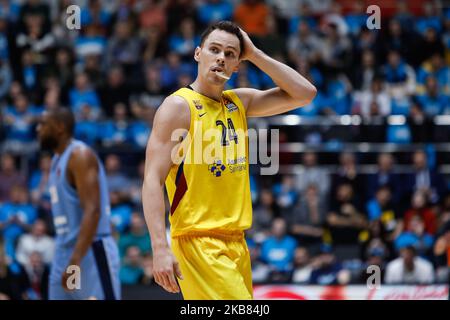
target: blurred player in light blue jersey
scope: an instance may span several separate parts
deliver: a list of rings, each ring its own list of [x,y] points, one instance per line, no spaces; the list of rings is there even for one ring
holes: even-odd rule
[[[66,109],[60,109],[43,113],[38,126],[38,136],[42,149],[51,149],[54,153],[51,168],[49,181],[53,218],[56,234],[56,250],[51,269],[49,284],[49,300],[84,299],[104,299],[109,300],[120,299],[120,290],[119,271],[120,263],[117,245],[111,235],[110,218],[110,205],[105,174],[102,163],[92,149],[82,142],[73,139],[74,118],[72,112]],[[80,271],[78,283],[75,278],[78,274],[67,267],[78,266]]]

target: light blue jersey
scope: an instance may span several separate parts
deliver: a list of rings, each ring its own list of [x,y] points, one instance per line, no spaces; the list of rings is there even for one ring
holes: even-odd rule
[[[100,217],[94,242],[81,262],[81,288],[68,293],[63,290],[61,284],[62,275],[67,267],[79,234],[83,213],[77,191],[72,187],[67,179],[67,166],[73,150],[80,148],[89,148],[83,142],[73,139],[63,153],[53,157],[49,179],[49,189],[51,200],[53,218],[56,235],[56,250],[50,276],[49,299],[85,299],[94,297],[98,299],[120,299],[120,284],[118,275],[120,263],[117,246],[111,235],[110,212],[110,205],[106,177],[102,162],[98,160],[99,171],[98,177],[100,192]]]

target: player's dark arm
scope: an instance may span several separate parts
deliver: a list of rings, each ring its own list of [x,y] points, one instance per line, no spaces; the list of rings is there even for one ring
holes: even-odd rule
[[[78,194],[83,214],[79,233],[71,259],[70,264],[80,265],[82,259],[85,255],[92,244],[95,237],[100,216],[100,190],[98,178],[99,169],[97,159],[91,150],[84,148],[80,148],[73,152],[69,161],[68,168],[69,179],[73,184]]]
[[[154,269],[155,281],[165,289],[170,292],[179,292],[179,288],[175,278],[175,273],[180,276],[179,268],[167,241],[166,234],[164,192],[164,186],[166,178],[170,169],[173,164],[172,153],[180,142],[176,139],[172,139],[172,134],[175,130],[180,129],[188,130],[190,123],[190,114],[188,105],[181,97],[169,96],[158,109],[154,119],[152,132],[147,145],[146,152],[145,171],[142,194],[142,200],[145,218],[150,233],[153,253]]]
[[[249,88],[239,88],[234,90],[241,100],[246,108],[247,116],[254,117],[269,116],[286,112],[299,107],[309,104],[314,98],[317,92],[314,85],[292,68],[270,57],[260,50],[255,47],[246,33],[241,30],[244,38],[245,48],[242,60],[249,60],[261,70],[270,76],[278,87],[266,90],[260,90]]]

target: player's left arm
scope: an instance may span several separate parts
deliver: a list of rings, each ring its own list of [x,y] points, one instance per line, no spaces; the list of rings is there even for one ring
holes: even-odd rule
[[[98,178],[99,167],[96,156],[89,148],[79,148],[73,152],[69,161],[68,168],[69,179],[73,184],[78,194],[83,215],[81,222],[80,229],[73,253],[70,260],[69,265],[75,265],[80,266],[82,260],[91,246],[96,234],[98,224],[100,217],[100,190]],[[64,272],[63,279],[63,287],[66,288],[68,275]]]
[[[249,88],[239,88],[233,90],[242,101],[246,109],[246,113],[248,117],[258,117],[269,116],[287,112],[293,109],[309,104],[315,97],[317,90],[314,85],[292,68],[272,58],[267,55],[253,44],[246,32],[241,30],[244,40],[245,45],[243,54],[240,60],[247,60],[251,62],[261,70],[271,77],[277,87],[266,90],[260,90]]]

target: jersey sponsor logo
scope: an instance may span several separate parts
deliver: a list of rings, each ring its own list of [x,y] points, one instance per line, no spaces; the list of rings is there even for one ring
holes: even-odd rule
[[[58,195],[56,187],[53,185],[49,187],[49,191],[51,200],[51,203],[55,204],[58,203],[59,199],[58,200]]]
[[[217,160],[213,162],[215,163],[209,165],[208,168],[209,171],[213,176],[218,177],[222,176],[222,172],[225,171],[226,167],[225,164],[223,164],[221,160]]]
[[[202,110],[203,108],[202,103],[201,105],[200,100],[193,100],[193,102],[197,110]]]
[[[67,224],[67,217],[65,216],[55,216],[54,221],[54,225],[57,227]]]
[[[239,109],[238,108],[232,101],[227,98],[224,97],[223,100],[223,102],[227,109],[230,113],[235,111]]]

